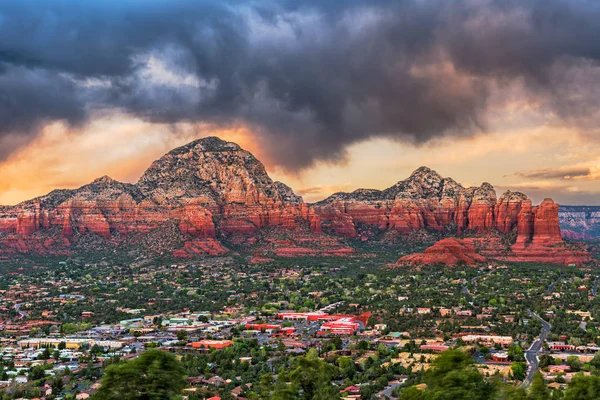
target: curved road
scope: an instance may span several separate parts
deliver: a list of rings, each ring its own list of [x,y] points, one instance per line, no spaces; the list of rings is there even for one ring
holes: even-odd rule
[[[527,310],[530,316],[540,321],[542,325],[542,330],[539,337],[537,338],[525,352],[525,356],[527,363],[527,375],[521,386],[526,389],[531,383],[534,375],[538,368],[539,364],[538,355],[541,351],[543,342],[546,340],[551,329],[551,325],[539,316],[530,310]]]
[[[21,311],[20,312],[20,308],[21,304],[20,303],[16,303],[14,307],[15,311],[19,313],[19,319],[23,319],[28,317],[29,315],[28,313]]]

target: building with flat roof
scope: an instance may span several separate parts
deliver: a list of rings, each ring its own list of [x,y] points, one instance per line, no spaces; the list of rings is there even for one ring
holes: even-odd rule
[[[50,347],[57,348],[59,344],[64,342],[67,349],[78,349],[81,345],[92,347],[96,345],[104,348],[117,349],[121,348],[123,344],[119,341],[103,340],[99,340],[84,338],[31,338],[22,340],[16,343],[22,348],[39,348]]]
[[[233,345],[235,343],[230,340],[203,340],[191,343],[186,346],[196,349],[216,349],[218,350],[226,348]]]

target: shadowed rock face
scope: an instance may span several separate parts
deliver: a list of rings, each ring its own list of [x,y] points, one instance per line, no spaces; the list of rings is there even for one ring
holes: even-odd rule
[[[558,205],[548,199],[535,208],[525,194],[508,192],[497,198],[492,185],[485,183],[479,187],[465,188],[450,178],[445,178],[426,167],[419,168],[408,178],[383,191],[363,189],[350,193],[337,193],[316,204],[308,205],[285,184],[271,180],[261,162],[236,144],[211,137],[198,140],[173,150],[152,164],[136,184],[125,184],[104,176],[76,190],[59,190],[12,207],[0,207],[0,254],[13,252],[51,254],[69,254],[91,237],[110,247],[125,242],[145,243],[168,225],[175,240],[153,240],[160,252],[169,252],[182,257],[198,254],[219,255],[229,251],[222,243],[230,240],[249,245],[256,243],[265,230],[283,229],[304,244],[286,240],[275,253],[286,255],[310,254],[347,255],[353,250],[341,244],[340,238],[371,240],[371,236],[359,228],[366,226],[373,232],[393,232],[401,235],[422,229],[452,235],[517,234],[511,248],[487,249],[486,257],[508,254],[515,259],[546,261],[556,255],[550,249],[563,244],[558,223]],[[486,258],[477,253],[472,243],[445,241],[427,253],[427,257],[413,257],[410,262],[435,263],[480,262]],[[585,257],[580,254],[570,256],[569,261],[583,262]]]
[[[600,239],[600,206],[563,206],[561,205],[559,209],[559,219],[562,235],[567,238],[579,240],[596,240]]]

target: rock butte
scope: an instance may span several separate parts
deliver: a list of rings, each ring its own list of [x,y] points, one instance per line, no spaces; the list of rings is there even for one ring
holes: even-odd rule
[[[425,167],[419,168],[408,178],[385,190],[360,189],[351,193],[337,193],[318,203],[307,204],[283,183],[272,181],[261,162],[238,145],[210,136],[173,150],[152,164],[136,184],[120,183],[106,176],[75,190],[55,190],[47,195],[10,207],[0,207],[0,254],[5,256],[16,253],[55,254],[74,254],[90,246],[101,249],[123,245],[147,246],[148,254],[170,252],[179,258],[197,255],[221,255],[229,252],[226,244],[261,246],[265,253],[282,256],[318,255],[345,256],[353,253],[352,240],[369,241],[378,232],[392,232],[401,235],[423,230],[461,237],[441,240],[423,253],[401,257],[399,264],[435,264],[480,263],[492,258],[509,261],[533,261],[580,265],[593,259],[587,252],[563,242],[558,222],[558,205],[548,198],[537,207],[522,193],[507,192],[498,198],[491,184],[468,188]],[[500,240],[513,235],[513,241]]]

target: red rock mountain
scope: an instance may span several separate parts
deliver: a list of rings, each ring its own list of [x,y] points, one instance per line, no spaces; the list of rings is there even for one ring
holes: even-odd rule
[[[548,199],[535,208],[524,194],[507,192],[498,199],[492,186],[486,183],[476,188],[467,188],[424,167],[418,169],[407,179],[383,191],[362,189],[351,193],[337,193],[316,204],[308,205],[286,185],[271,180],[262,164],[251,154],[233,143],[211,137],[195,141],[172,151],[153,163],[136,184],[126,184],[104,177],[75,190],[59,190],[12,207],[0,207],[0,254],[6,256],[17,253],[54,254],[70,254],[85,251],[130,251],[133,247],[149,255],[170,252],[176,256],[219,255],[229,252],[227,245],[238,245],[278,255],[328,254],[343,255],[352,253],[352,240],[369,241],[382,232],[402,235],[422,230],[459,238],[442,240],[423,253],[402,257],[400,263],[476,263],[491,258],[514,261],[537,261],[580,264],[591,260],[588,253],[563,244],[558,223],[558,206]]]

